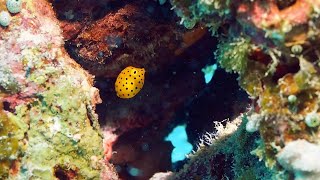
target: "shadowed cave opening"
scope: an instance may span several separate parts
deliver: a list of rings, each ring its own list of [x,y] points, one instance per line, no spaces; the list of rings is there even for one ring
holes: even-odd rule
[[[249,103],[249,100],[246,93],[239,88],[236,75],[227,73],[221,69],[217,70],[211,82],[206,85],[201,70],[205,65],[215,63],[213,52],[216,40],[208,34],[198,42],[189,48],[187,52],[178,57],[179,59],[166,68],[163,72],[146,76],[146,85],[153,82],[159,83],[162,82],[164,86],[169,86],[168,91],[173,91],[177,86],[165,83],[167,79],[172,79],[177,78],[177,81],[182,81],[191,84],[202,84],[197,88],[188,89],[195,92],[172,110],[173,116],[170,116],[165,125],[158,121],[163,120],[157,116],[146,126],[139,128],[135,128],[121,135],[118,140],[114,145],[114,151],[116,152],[111,161],[116,167],[121,178],[126,179],[132,179],[136,180],[141,179],[150,178],[155,172],[173,170],[179,170],[187,160],[181,161],[174,164],[170,164],[170,154],[172,147],[169,142],[165,142],[164,139],[173,128],[180,124],[186,124],[188,137],[194,148],[195,149],[200,137],[207,131],[210,132],[214,131],[213,121],[221,121],[228,118],[232,119],[244,111]],[[115,99],[114,84],[115,79],[97,78],[95,86],[99,88],[103,102],[97,106],[97,111],[101,125],[106,124],[105,120],[114,114],[108,113],[108,108],[116,108],[121,109],[126,103],[130,102],[132,106],[140,105],[138,101],[142,101],[151,102],[153,94],[158,94],[158,92],[143,92],[149,96],[140,95],[134,100],[127,100]],[[158,107],[150,105],[148,109],[143,108],[141,112],[137,112],[137,114],[154,116],[154,114],[160,114],[164,113],[165,108]],[[146,176],[132,176],[128,170],[132,167],[138,167],[139,171],[144,172]],[[157,104],[171,104],[175,101],[175,97],[161,99]],[[148,164],[149,161],[142,162],[142,158],[147,160],[150,158],[155,158],[153,164],[139,166],[138,164]],[[172,77],[172,72],[174,72],[180,77]],[[143,150],[145,146],[148,146],[149,150]],[[187,90],[181,88],[178,92]],[[199,52],[203,53],[196,54],[191,52]],[[168,147],[163,149],[157,146]],[[128,156],[132,157],[123,157],[125,153]],[[192,78],[197,80],[192,83]],[[120,103],[114,103],[117,101],[123,101]],[[149,91],[147,88],[142,90]]]
[[[172,60],[158,70],[149,73],[147,68],[144,86],[136,97],[124,100],[117,97],[114,88],[115,78],[103,76],[90,69],[94,62],[86,61],[77,54],[77,46],[71,45],[72,38],[66,42],[65,47],[70,56],[95,76],[95,87],[99,88],[102,103],[97,105],[96,113],[98,114],[101,127],[115,125],[116,129],[115,133],[121,134],[113,147],[114,154],[111,160],[122,179],[138,180],[149,179],[155,172],[174,170],[179,170],[187,160],[171,164],[171,152],[173,148],[170,142],[163,140],[178,125],[185,124],[189,142],[193,145],[194,151],[200,138],[206,131],[210,132],[214,130],[213,121],[221,121],[228,118],[232,119],[245,110],[249,101],[246,94],[239,88],[236,74],[229,74],[218,68],[210,83],[206,84],[201,69],[208,65],[215,64],[214,52],[216,48],[217,39],[211,36],[210,32],[206,32],[202,38],[187,48],[180,54],[174,57],[164,56],[160,60],[167,58]],[[170,10],[169,4],[160,7],[153,1],[142,6],[152,22],[163,22],[169,19],[176,18]],[[108,8],[102,8],[103,2],[96,4],[95,15],[91,14],[92,21],[103,18],[108,12]],[[62,3],[57,1],[56,11],[62,20],[66,20],[63,13],[67,12]],[[120,39],[115,39],[122,49],[126,43]],[[114,2],[114,7],[121,8],[126,3]],[[63,178],[66,174],[58,169],[55,173]],[[118,57],[112,56],[104,66]],[[124,48],[123,51],[130,54],[132,50]],[[78,20],[84,18],[85,14],[77,16]],[[151,36],[142,38],[143,42],[151,38]],[[102,67],[101,63],[96,67]],[[131,129],[125,129],[128,125]]]

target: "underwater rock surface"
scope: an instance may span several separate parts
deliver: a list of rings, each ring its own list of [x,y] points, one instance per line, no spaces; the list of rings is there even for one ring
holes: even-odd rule
[[[44,0],[27,0],[22,3],[22,11],[13,16],[10,25],[6,28],[0,27],[0,120],[0,179],[98,179],[102,177],[109,177],[106,179],[117,179],[117,175],[113,171],[113,167],[104,160],[103,139],[95,112],[95,105],[101,101],[97,89],[93,87],[93,77],[85,71],[71,59],[64,49],[60,27],[50,4]],[[0,4],[5,4],[5,1],[0,1]]]
[[[314,179],[319,171],[313,167],[312,159],[305,158],[312,154],[300,157],[306,161],[306,169],[302,170],[296,167],[297,162],[289,160],[291,156],[298,157],[300,152],[295,152],[289,148],[296,142],[305,142],[311,147],[318,147],[320,130],[319,125],[319,55],[318,51],[320,34],[319,27],[319,15],[320,1],[300,0],[286,2],[282,1],[221,1],[217,0],[211,1],[176,1],[171,2],[178,16],[182,18],[184,25],[188,28],[196,24],[204,24],[219,37],[221,41],[215,54],[217,60],[226,71],[239,74],[239,84],[251,97],[254,101],[249,111],[239,118],[242,122],[235,132],[225,137],[221,137],[215,133],[204,135],[204,140],[208,145],[203,148],[201,143],[197,152],[192,157],[190,161],[183,169],[169,178],[178,179],[194,178],[219,179],[224,178],[235,179]],[[218,28],[224,33],[228,34],[227,39],[219,35]],[[236,119],[232,123],[237,123]]]
[[[75,23],[80,24],[80,28],[76,24],[74,29],[79,29],[75,33],[71,32],[65,35],[67,41],[66,46],[68,51],[74,59],[92,74],[96,76],[111,77],[116,77],[121,70],[128,66],[141,67],[148,69],[148,73],[152,73],[155,71],[160,71],[168,64],[173,62],[175,54],[181,53],[185,45],[182,45],[186,38],[184,34],[186,30],[176,25],[177,20],[172,11],[167,7],[162,7],[156,2],[145,0],[134,1],[110,2],[105,4],[105,10],[100,10],[100,18],[94,19],[93,15],[89,13],[84,19],[84,23],[76,19],[81,17],[75,16],[73,20],[66,20],[62,19],[67,29]],[[61,7],[62,2],[56,3],[57,12],[60,12],[65,7]],[[198,36],[203,36],[206,31],[201,29]],[[79,2],[74,7],[80,6],[87,1]],[[87,3],[91,9],[96,5]],[[77,9],[72,11],[78,13]]]
[[[5,0],[0,0],[0,106],[0,179],[132,179],[136,180],[153,179],[305,179],[316,179],[320,172],[317,160],[319,155],[320,117],[320,61],[319,45],[320,35],[320,0],[227,0],[183,0],[157,1],[147,0],[127,1],[103,0],[99,1],[83,0],[35,0],[11,1],[9,9]],[[146,69],[145,84],[134,98],[124,100],[117,97],[114,87],[115,78],[127,65]],[[170,153],[174,147],[163,139],[176,125],[186,123],[188,137],[196,148],[181,164],[170,164]],[[201,69],[209,65],[219,66],[210,83],[206,84]],[[229,73],[238,75],[239,86],[250,96],[251,102],[250,106],[230,77],[221,73],[222,69]],[[214,131],[202,134],[205,130]],[[195,143],[200,135],[199,144]],[[229,117],[234,120],[222,120]]]

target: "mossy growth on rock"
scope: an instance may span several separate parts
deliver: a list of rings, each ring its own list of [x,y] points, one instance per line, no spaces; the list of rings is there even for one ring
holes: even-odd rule
[[[223,42],[218,45],[218,49],[215,53],[217,59],[221,67],[225,69],[228,72],[235,72],[241,74],[245,72],[247,65],[248,59],[248,55],[250,51],[250,44],[248,39],[242,38],[239,38],[235,39]]]

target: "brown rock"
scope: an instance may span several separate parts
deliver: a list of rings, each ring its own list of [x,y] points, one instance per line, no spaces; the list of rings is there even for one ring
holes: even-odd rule
[[[69,52],[83,67],[96,76],[112,77],[116,77],[121,70],[128,66],[144,67],[148,73],[159,70],[165,65],[173,61],[175,50],[182,46],[183,36],[184,30],[177,25],[177,21],[171,13],[169,7],[164,7],[152,2],[137,1],[133,3],[129,3],[118,9],[108,12],[105,16],[89,25],[85,25],[79,34],[74,30],[72,30],[72,26],[76,29],[82,26],[75,23],[70,27],[64,24],[66,34],[64,38],[68,39],[74,37],[67,42],[67,48]]]

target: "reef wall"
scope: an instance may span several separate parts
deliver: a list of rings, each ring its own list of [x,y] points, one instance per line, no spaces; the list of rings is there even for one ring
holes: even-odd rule
[[[51,4],[44,0],[24,0],[20,13],[12,14],[9,26],[0,28],[0,143],[0,179],[97,179],[105,177],[109,179],[117,179],[117,175],[114,173],[113,166],[104,161],[103,138],[95,111],[95,105],[101,101],[98,90],[92,86],[93,82],[93,77],[82,69],[66,52],[64,48],[64,43],[60,28]],[[6,1],[0,0],[0,11],[7,11]]]
[[[183,170],[175,174],[169,174],[166,178],[179,179],[189,178],[221,179],[317,179],[319,175],[319,165],[311,159],[317,159],[319,148],[320,119],[319,108],[319,40],[320,36],[319,25],[320,1],[301,0],[289,1],[266,0],[254,1],[179,1],[171,0],[173,7],[182,22],[188,29],[200,24],[208,27],[220,40],[215,56],[220,65],[228,72],[236,72],[239,76],[239,84],[251,97],[253,101],[251,108],[244,114],[232,123],[242,121],[236,131],[227,136],[220,136],[221,127],[217,129],[217,133],[209,133],[203,137],[209,146],[204,148],[201,142],[200,147]],[[229,129],[227,123],[225,131]]]
[[[0,178],[23,179],[118,179],[117,171],[123,179],[134,178],[127,172],[121,172],[121,168],[132,166],[145,173],[134,179],[148,179],[154,172],[170,170],[168,157],[172,147],[163,139],[170,129],[178,110],[195,103],[201,97],[208,94],[208,99],[218,99],[211,108],[216,110],[229,104],[233,109],[218,117],[232,116],[243,110],[247,102],[245,98],[235,101],[233,91],[224,91],[222,87],[218,92],[228,92],[233,99],[213,98],[210,94],[216,93],[204,83],[201,67],[213,62],[205,58],[212,56],[225,71],[237,74],[239,84],[250,96],[252,103],[245,113],[231,121],[216,122],[214,132],[204,134],[195,153],[190,155],[186,164],[180,171],[155,174],[152,179],[316,179],[320,174],[318,156],[320,152],[319,138],[320,132],[319,92],[320,88],[319,80],[319,30],[320,0],[254,0],[192,0],[150,1],[146,0],[122,1],[104,0],[100,1],[80,0],[65,1],[23,0],[18,12],[9,13],[5,0],[0,0],[0,11],[6,12],[0,15],[0,131]],[[125,101],[116,97],[114,82],[117,75],[127,66],[144,67],[147,74],[144,87],[135,98]],[[209,122],[198,121],[196,114],[189,124],[204,123],[198,127],[203,127]],[[209,120],[212,114],[202,111]],[[118,165],[116,170],[108,161]],[[150,149],[143,151],[144,144]],[[97,103],[102,103],[96,112]],[[204,108],[210,112],[211,106]],[[94,83],[101,91],[94,87]]]

